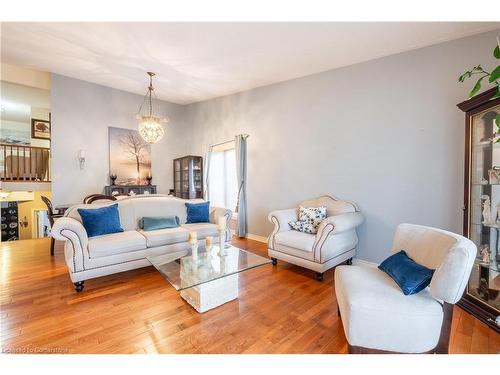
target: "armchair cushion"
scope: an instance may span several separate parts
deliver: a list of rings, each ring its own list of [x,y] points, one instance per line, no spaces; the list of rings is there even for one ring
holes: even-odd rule
[[[405,295],[410,295],[415,294],[426,288],[430,284],[434,271],[413,261],[406,253],[403,249],[397,253],[390,256],[381,263],[378,268],[388,274],[396,283],[401,289]]]
[[[335,271],[335,289],[339,308],[347,340],[350,345],[395,352],[418,353],[429,351],[437,345],[440,333],[443,317],[443,310],[441,304],[432,297],[428,289],[412,296],[405,296],[393,280],[386,274],[375,267],[361,266],[338,266]]]
[[[317,228],[326,217],[326,206],[314,207],[305,207],[299,206],[299,220],[289,222],[289,224],[294,230],[306,233],[313,234],[317,234]]]

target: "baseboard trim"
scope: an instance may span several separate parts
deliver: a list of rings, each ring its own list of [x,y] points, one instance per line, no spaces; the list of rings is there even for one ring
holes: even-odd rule
[[[249,233],[247,233],[246,238],[260,242],[265,243],[267,243],[267,237],[265,237]]]
[[[361,259],[355,258],[353,258],[353,264],[356,265],[366,266],[370,267],[374,267],[375,268],[379,266],[376,263]]]

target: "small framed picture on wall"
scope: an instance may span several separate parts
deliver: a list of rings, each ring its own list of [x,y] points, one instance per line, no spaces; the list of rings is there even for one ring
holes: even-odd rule
[[[50,140],[51,138],[51,122],[46,120],[32,119],[31,120],[31,136],[32,138],[41,139],[45,139]]]

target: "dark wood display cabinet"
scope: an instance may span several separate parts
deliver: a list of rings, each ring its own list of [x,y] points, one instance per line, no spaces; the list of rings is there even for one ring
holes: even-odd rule
[[[178,158],[173,160],[174,180],[174,196],[185,199],[190,199],[203,198],[203,157],[189,155],[184,157]]]
[[[499,251],[500,229],[500,130],[495,123],[495,118],[500,112],[500,98],[493,98],[497,89],[494,88],[456,105],[465,113],[465,167],[463,233],[477,245],[478,251],[470,278],[463,297],[459,303],[461,307],[475,316],[498,332],[500,332],[500,255]]]

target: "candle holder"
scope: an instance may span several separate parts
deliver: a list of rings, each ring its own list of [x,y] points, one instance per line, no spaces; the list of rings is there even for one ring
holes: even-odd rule
[[[213,237],[211,236],[207,236],[205,239],[205,245],[206,253],[209,254],[210,254],[212,249],[213,243]]]
[[[113,173],[109,175],[111,181],[111,185],[114,186],[115,184],[116,178],[117,180],[117,175]]]
[[[224,230],[220,230],[219,233],[219,244],[220,249],[219,254],[222,256],[226,256],[227,254],[226,250],[225,249],[225,232]]]
[[[149,175],[146,177],[147,183],[147,185],[151,185],[152,177],[153,176]]]
[[[192,259],[195,261],[199,260],[198,259],[198,242],[192,241],[191,243]]]

